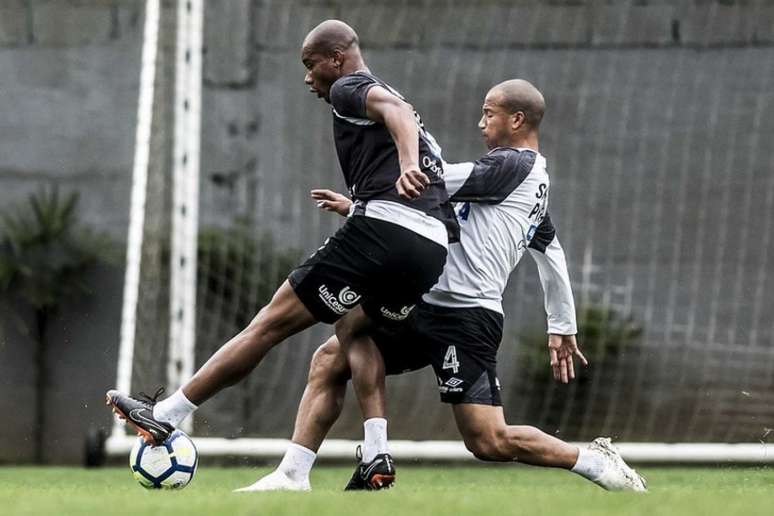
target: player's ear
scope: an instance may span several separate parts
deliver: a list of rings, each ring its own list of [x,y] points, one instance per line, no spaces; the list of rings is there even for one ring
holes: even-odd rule
[[[344,58],[344,54],[341,50],[336,49],[332,52],[331,56],[331,59],[334,66],[338,69],[340,69],[343,64]]]
[[[518,111],[511,115],[511,121],[512,131],[516,131],[525,125],[526,119],[524,112]]]

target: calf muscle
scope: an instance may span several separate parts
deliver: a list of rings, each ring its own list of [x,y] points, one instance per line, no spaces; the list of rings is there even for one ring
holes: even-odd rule
[[[532,465],[570,469],[577,462],[578,448],[547,434],[534,427],[526,426],[506,425],[502,407],[472,404],[458,404],[453,407],[456,422],[467,448],[479,459],[487,461],[507,462],[514,461]]]
[[[316,452],[330,429],[341,413],[345,396],[347,382],[350,375],[346,357],[343,353],[335,336],[333,336],[324,344],[317,349],[311,361],[308,382],[303,394],[297,414],[292,440],[293,442]]]

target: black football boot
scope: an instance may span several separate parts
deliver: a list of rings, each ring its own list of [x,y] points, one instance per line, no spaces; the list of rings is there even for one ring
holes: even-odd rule
[[[109,390],[106,395],[107,403],[118,416],[125,421],[151,446],[157,446],[163,443],[174,430],[173,426],[167,423],[158,421],[153,417],[153,408],[164,389],[160,388],[152,397],[140,392],[139,399],[124,394],[116,390]]]

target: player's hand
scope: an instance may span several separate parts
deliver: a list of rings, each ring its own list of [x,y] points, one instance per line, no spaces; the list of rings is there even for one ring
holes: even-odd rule
[[[353,202],[346,196],[330,190],[324,189],[315,189],[310,191],[312,198],[320,209],[337,213],[343,216],[347,216]]]
[[[403,169],[399,178],[396,183],[397,190],[400,196],[407,199],[414,199],[418,198],[430,183],[428,176],[420,170],[418,166],[411,166]]]
[[[575,378],[575,374],[573,360],[574,356],[578,357],[583,365],[587,366],[588,362],[579,349],[577,344],[575,335],[565,335],[549,334],[548,346],[550,357],[550,365],[552,369],[554,379],[562,383],[567,384],[571,380]]]

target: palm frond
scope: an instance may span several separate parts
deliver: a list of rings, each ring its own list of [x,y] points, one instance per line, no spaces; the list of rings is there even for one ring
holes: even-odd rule
[[[106,236],[92,232],[80,224],[77,215],[79,197],[77,193],[62,195],[56,187],[40,191],[29,196],[26,202],[1,213],[2,233],[0,237],[0,292],[14,291],[35,309],[55,308],[67,298],[87,291],[87,283],[84,278],[89,267],[100,261],[112,261],[112,245]]]

